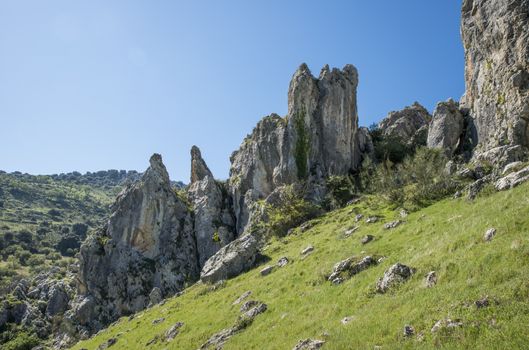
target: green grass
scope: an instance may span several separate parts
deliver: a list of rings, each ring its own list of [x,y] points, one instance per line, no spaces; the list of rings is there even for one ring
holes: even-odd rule
[[[371,199],[328,214],[313,229],[271,242],[264,252],[274,264],[281,256],[287,256],[291,262],[283,268],[276,268],[269,276],[261,277],[258,267],[226,283],[223,288],[211,290],[209,286],[198,284],[186,290],[185,294],[140,313],[131,320],[124,318],[95,337],[76,345],[74,349],[94,349],[111,337],[119,339],[112,349],[196,349],[214,333],[233,324],[239,314],[238,307],[231,303],[246,290],[252,290],[250,298],[268,303],[268,311],[261,315],[245,330],[228,340],[224,349],[290,349],[302,338],[326,339],[325,349],[373,349],[376,344],[386,349],[525,349],[529,340],[529,183],[510,191],[497,193],[469,202],[465,199],[445,200],[408,216],[405,223],[393,230],[383,230],[383,223],[395,219],[399,214]],[[332,285],[324,279],[335,263],[350,256],[363,256],[367,254],[387,256],[382,263],[366,270],[337,286]],[[398,261],[418,269],[409,281],[382,295],[374,293],[375,283],[388,267]],[[343,238],[343,231],[354,224],[354,211],[366,215],[377,214],[385,218],[376,224],[361,223],[361,228],[349,238]],[[463,320],[463,328],[431,335],[430,330],[436,321],[447,317]],[[184,322],[181,333],[171,342],[158,341],[147,347],[149,341],[169,328],[178,321]],[[413,325],[417,333],[424,332],[424,340],[405,339],[402,334],[405,324]],[[433,289],[424,287],[424,276],[431,270],[437,271],[438,283]],[[493,301],[488,308],[476,309],[474,301],[486,295]],[[498,233],[491,242],[483,243],[483,235],[488,227],[495,227]],[[312,254],[302,260],[299,252],[310,243],[316,248]],[[377,238],[363,247],[359,238],[369,233]],[[354,320],[345,326],[339,321],[346,316],[354,316]],[[152,320],[165,316],[165,321],[153,326]]]

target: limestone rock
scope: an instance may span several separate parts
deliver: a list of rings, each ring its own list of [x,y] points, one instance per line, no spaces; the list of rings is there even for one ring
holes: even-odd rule
[[[407,142],[414,138],[417,132],[423,127],[428,125],[431,119],[431,116],[425,108],[416,101],[412,106],[408,106],[400,111],[392,111],[379,123],[379,127],[385,136],[394,137]]]
[[[81,247],[80,256],[80,271],[78,283],[79,294],[89,298],[101,312],[94,313],[95,318],[82,325],[94,331],[122,315],[136,312],[146,307],[149,302],[149,294],[154,287],[158,287],[163,295],[172,295],[183,289],[188,281],[198,280],[197,250],[193,234],[193,226],[192,217],[185,203],[177,197],[171,186],[170,180],[160,155],[156,154],[150,158],[150,165],[140,181],[129,186],[120,193],[112,208],[112,214],[105,227],[96,234],[88,237]],[[86,320],[86,315],[78,315],[78,321]]]
[[[268,275],[272,272],[274,267],[272,266],[267,266],[263,268],[260,272],[261,276],[265,276]]]
[[[184,323],[182,322],[177,322],[170,328],[166,331],[165,336],[165,341],[171,341],[179,334],[180,330],[184,325]]]
[[[529,11],[527,0],[498,0],[488,1],[464,0],[462,7],[462,18],[461,31],[465,53],[465,75],[466,91],[462,101],[465,107],[469,109],[475,125],[478,139],[478,153],[484,152],[495,147],[506,145],[527,148],[529,141],[529,50],[529,29],[527,22]]]
[[[339,262],[335,264],[332,272],[328,278],[333,284],[338,284],[343,282],[345,276],[347,277],[351,277],[363,271],[372,266],[377,264],[377,262],[374,258],[370,256],[366,256],[359,261],[352,257]]]
[[[385,272],[383,277],[377,282],[376,287],[376,292],[380,293],[384,293],[392,287],[399,283],[403,282],[410,278],[414,272],[414,270],[407,266],[400,263],[397,263],[392,266]]]
[[[526,167],[520,170],[509,174],[497,180],[494,185],[496,189],[500,191],[516,187],[520,184],[529,180],[529,167]]]
[[[70,298],[67,292],[67,288],[62,281],[52,286],[49,292],[49,297],[46,312],[47,316],[54,316],[63,313],[68,309],[68,305]]]
[[[402,221],[398,220],[397,220],[395,221],[394,221],[384,224],[384,228],[387,229],[391,229],[395,228],[401,224],[402,224]]]
[[[250,295],[251,295],[251,291],[246,291],[238,298],[234,301],[232,305],[236,305],[241,303],[244,300]]]
[[[284,118],[274,114],[262,119],[244,141],[239,150],[232,153],[229,184],[234,206],[238,235],[244,231],[250,219],[252,203],[268,196],[279,186],[291,184],[305,178],[310,184],[310,195],[314,200],[323,199],[325,191],[323,181],[328,175],[344,175],[357,168],[360,163],[360,152],[357,138],[358,120],[356,101],[356,92],[358,77],[356,69],[351,65],[347,65],[341,70],[324,67],[318,78],[314,78],[307,66],[303,63],[295,73],[291,81],[288,94],[288,115]],[[253,194],[248,198],[249,190]]]
[[[488,242],[489,241],[491,241],[496,234],[496,229],[494,228],[489,228],[485,233],[483,239]]]
[[[289,259],[286,257],[282,257],[278,260],[277,265],[278,267],[282,267],[286,266],[289,262]]]
[[[463,323],[459,320],[453,320],[449,318],[441,320],[439,320],[435,323],[431,330],[432,333],[435,333],[442,329],[451,329],[458,328],[463,326]]]
[[[301,251],[301,255],[305,256],[306,255],[307,255],[313,251],[314,249],[315,248],[311,245],[308,246],[304,249]]]
[[[361,240],[361,242],[362,244],[366,244],[370,242],[374,239],[374,236],[372,235],[365,235]]]
[[[200,278],[203,282],[210,283],[214,283],[217,281],[234,277],[253,266],[260,248],[260,242],[254,235],[249,234],[235,240],[221,249],[214,255],[206,261],[202,269]]]
[[[219,249],[231,242],[235,237],[235,219],[233,215],[231,199],[228,194],[228,190],[226,184],[216,181],[213,176],[202,157],[199,148],[194,145],[191,151],[192,162],[191,171],[191,183],[188,190],[188,197],[193,207],[194,215],[194,233],[198,252],[199,266],[203,268],[205,261],[219,251]]]
[[[459,108],[459,104],[451,99],[447,101],[438,103],[433,114],[433,118],[428,131],[427,146],[430,148],[435,148],[442,149],[449,158],[453,155],[460,144],[460,141],[464,133],[464,117]]]
[[[413,326],[409,325],[405,325],[407,326],[404,326],[403,335],[406,337],[410,337],[414,335],[415,334],[415,330]]]
[[[314,350],[322,348],[326,341],[314,339],[316,340],[314,340],[309,338],[307,339],[301,340],[297,343],[293,349],[294,350]]]
[[[430,288],[436,285],[437,283],[437,275],[435,271],[431,271],[426,275],[425,279],[425,283],[426,287]]]

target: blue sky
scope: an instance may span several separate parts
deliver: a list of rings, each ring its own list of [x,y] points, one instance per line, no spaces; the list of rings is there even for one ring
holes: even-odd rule
[[[338,68],[352,62],[359,70],[358,104],[361,126],[382,119],[387,113],[418,101],[431,111],[437,102],[452,97],[458,100],[464,91],[464,56],[459,31],[460,1],[389,0],[367,1],[309,1],[303,0],[227,1],[133,1],[71,1],[7,0],[0,2],[0,169],[38,174],[109,169],[145,169],[152,152],[161,153],[173,179],[189,181],[189,148],[196,143],[216,177],[227,178],[229,169],[229,157],[260,118],[273,112],[284,115],[287,109],[287,94],[290,78],[300,63],[306,62],[316,76],[325,63]]]

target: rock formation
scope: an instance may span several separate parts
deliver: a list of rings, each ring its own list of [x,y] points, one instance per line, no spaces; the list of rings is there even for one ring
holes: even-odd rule
[[[486,156],[488,161],[495,163],[495,153],[506,153],[508,161],[512,162],[524,156],[524,152],[529,145],[529,49],[529,32],[528,28],[529,8],[529,0],[497,0],[493,1],[477,0],[463,0],[461,31],[465,52],[465,75],[466,91],[462,101],[462,106],[468,108],[475,124],[478,144],[475,152],[480,154],[499,148]]]
[[[187,283],[198,280],[197,248],[193,234],[193,223],[191,214],[183,201],[179,199],[171,187],[168,174],[164,166],[160,155],[156,154],[150,158],[150,166],[140,181],[126,188],[118,197],[112,208],[113,212],[105,227],[97,234],[89,237],[84,243],[80,253],[79,300],[74,310],[76,320],[90,331],[94,331],[120,316],[136,312],[146,307],[149,302],[149,295],[154,287],[158,288],[163,296],[171,295],[183,289]]]
[[[200,268],[204,265],[205,261],[217,252],[222,247],[231,242],[234,238],[234,232],[235,222],[231,208],[232,204],[225,184],[216,181],[211,172],[202,158],[200,150],[194,145],[191,150],[191,183],[188,190],[188,195],[194,211],[194,230],[197,247],[199,263]]]
[[[290,184],[303,180],[312,183],[310,196],[316,200],[321,196],[322,191],[317,184],[327,176],[346,174],[357,168],[361,160],[357,137],[358,123],[356,96],[358,77],[356,69],[351,65],[347,65],[341,70],[324,67],[318,79],[314,78],[307,66],[303,63],[295,73],[291,81],[288,94],[288,114],[284,119],[274,113],[260,121],[251,134],[244,141],[239,150],[231,155],[230,184],[230,192],[233,197],[238,234],[243,232],[249,221],[252,214],[251,207],[255,201],[265,198],[281,185]]]
[[[451,99],[447,101],[438,103],[434,112],[431,124],[429,126],[427,142],[428,147],[442,149],[448,157],[452,156],[460,144],[464,131],[464,117],[459,108],[459,104]]]
[[[429,112],[421,105],[417,101],[411,106],[406,106],[403,110],[390,112],[379,124],[379,127],[385,136],[395,137],[407,141],[414,138],[419,130],[425,132],[431,119]]]

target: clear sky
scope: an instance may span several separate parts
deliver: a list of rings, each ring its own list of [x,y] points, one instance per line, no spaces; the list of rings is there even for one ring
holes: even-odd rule
[[[100,0],[78,1],[5,0],[0,2],[0,169],[40,174],[111,169],[145,170],[151,153],[160,152],[173,180],[189,181],[190,147],[196,143],[216,178],[227,178],[229,169],[229,157],[260,118],[273,112],[286,114],[288,83],[298,65],[305,61],[316,76],[324,64],[340,68],[350,62],[358,68],[360,78],[358,94],[360,125],[368,125],[384,117],[387,113],[418,101],[431,111],[437,102],[452,97],[458,100],[464,91],[464,56],[459,32],[460,0],[429,1],[421,0],[319,1],[297,0],[238,1],[174,0]]]

